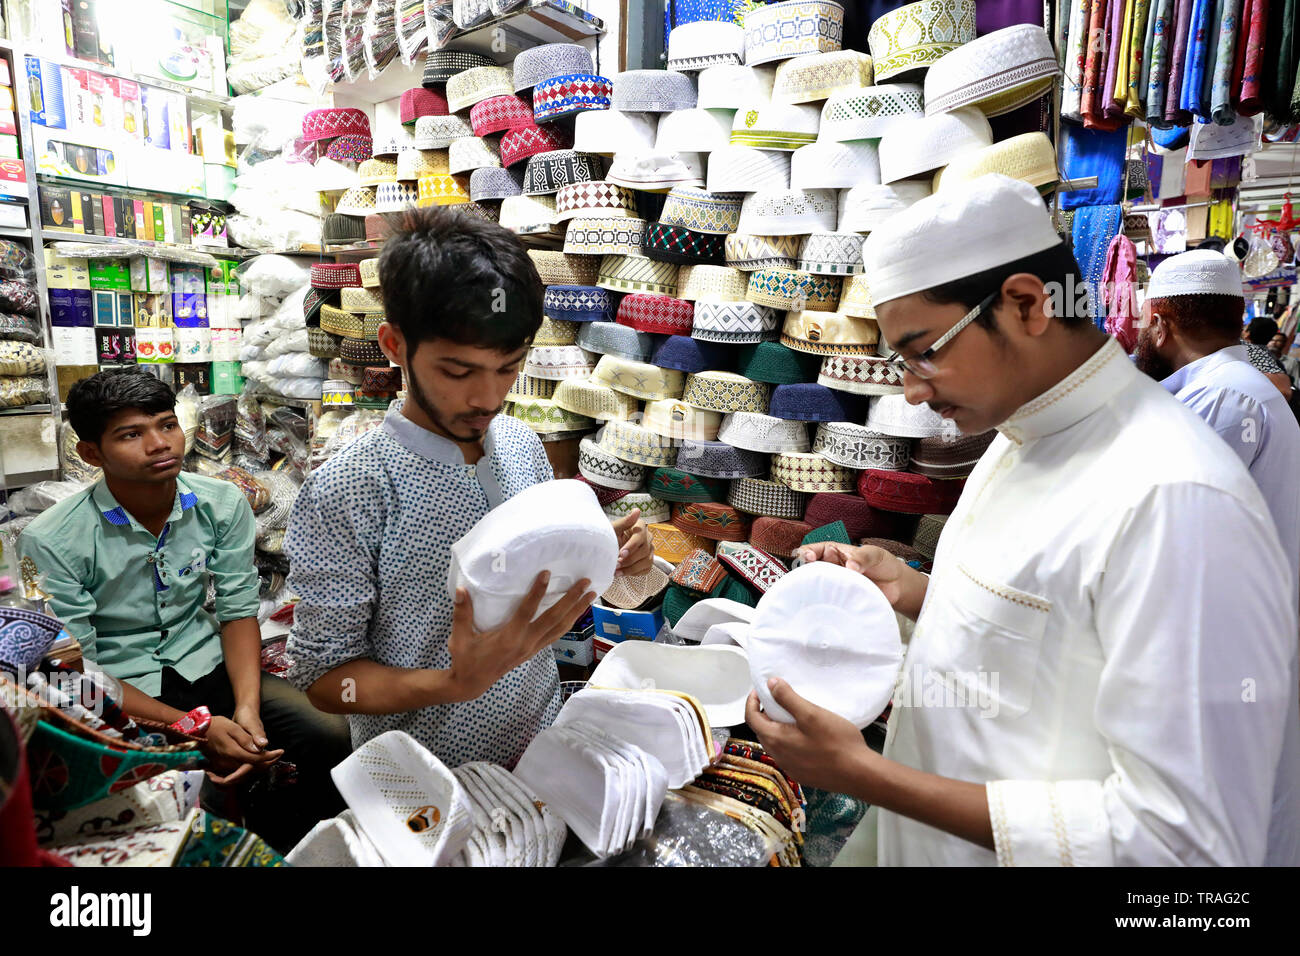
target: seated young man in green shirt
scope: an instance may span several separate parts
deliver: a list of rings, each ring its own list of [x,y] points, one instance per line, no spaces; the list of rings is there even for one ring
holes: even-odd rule
[[[170,387],[143,371],[101,372],[74,385],[67,398],[68,419],[80,438],[78,454],[105,473],[99,482],[49,508],[22,531],[19,552],[34,563],[51,611],[81,643],[84,657],[123,683],[126,713],[171,724],[202,704],[213,714],[206,736],[219,783],[244,782],[282,758],[298,767],[297,783],[248,795],[246,824],[279,850],[286,851],[318,821],[344,809],[328,771],[351,752],[346,719],[317,711],[301,691],[260,669],[259,583],[253,560],[256,524],[242,490],[229,482],[182,472],[184,433],[174,412],[175,398]],[[209,575],[215,584],[215,616],[204,609]]]

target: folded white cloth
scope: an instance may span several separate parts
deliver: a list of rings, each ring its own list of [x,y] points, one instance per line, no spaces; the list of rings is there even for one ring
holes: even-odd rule
[[[678,646],[642,641],[625,641],[614,646],[597,666],[589,681],[592,687],[671,690],[691,695],[701,703],[711,726],[729,727],[743,724],[745,704],[751,685],[748,662],[745,652],[738,647],[721,644],[710,646]]]

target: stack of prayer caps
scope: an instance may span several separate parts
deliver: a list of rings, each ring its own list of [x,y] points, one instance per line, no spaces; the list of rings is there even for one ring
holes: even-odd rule
[[[875,77],[878,82],[906,76],[910,78],[918,76],[946,54],[976,39],[976,0],[921,0],[900,7],[885,14],[873,23],[868,34],[868,45],[874,61]]]
[[[522,780],[499,765],[485,762],[470,762],[457,767],[453,773],[466,794],[473,822],[469,838],[459,857],[453,859],[451,866],[553,867],[558,864],[568,832],[564,821],[523,784]]]

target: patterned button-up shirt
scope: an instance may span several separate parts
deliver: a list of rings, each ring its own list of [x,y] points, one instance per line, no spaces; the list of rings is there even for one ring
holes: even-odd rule
[[[495,505],[554,475],[540,440],[523,423],[502,415],[494,418],[484,439],[485,455],[469,466],[456,444],[410,422],[394,407],[381,427],[361,437],[307,478],[292,512],[284,545],[291,562],[290,587],[301,597],[287,651],[293,662],[286,676],[304,691],[327,672],[353,659],[368,658],[390,667],[447,669],[452,661],[448,647],[454,607],[447,583],[450,547]],[[559,709],[558,671],[550,647],[502,677],[478,699],[388,715],[349,714],[354,748],[387,730],[405,730],[452,768],[468,761],[489,761],[512,767],[537,733],[552,722]]]

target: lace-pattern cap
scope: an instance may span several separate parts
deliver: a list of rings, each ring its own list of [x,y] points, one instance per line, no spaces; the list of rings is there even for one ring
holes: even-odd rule
[[[671,466],[675,462],[679,441],[658,435],[637,424],[619,421],[609,421],[601,430],[598,443],[602,449],[622,461],[653,467]]]
[[[710,19],[678,24],[669,32],[667,63],[667,69],[682,72],[693,72],[720,65],[742,64],[744,56],[744,31],[738,24]]]
[[[495,143],[476,136],[458,138],[452,142],[448,151],[448,171],[452,173],[469,173],[480,168],[498,167],[502,165],[498,148]]]
[[[539,83],[533,90],[534,116],[537,122],[550,122],[582,112],[608,110],[611,104],[612,82],[605,77],[588,73],[574,73],[555,77]]]
[[[1046,134],[1041,132],[1032,132],[1008,138],[976,151],[968,152],[956,157],[944,168],[934,174],[933,189],[936,193],[942,188],[956,188],[988,174],[996,173],[1026,182],[1045,193],[1058,182],[1058,177],[1056,152]]]
[[[844,9],[840,4],[818,0],[789,0],[747,10],[744,19],[745,41],[745,62],[752,66],[798,56],[839,50],[842,46]]]
[[[916,84],[898,83],[878,85],[864,89],[833,94],[823,105],[818,135],[820,140],[847,141],[882,138],[902,117],[924,115],[922,86]]]
[[[359,185],[350,188],[341,196],[335,207],[337,213],[345,215],[360,216],[366,216],[376,211],[376,187]]]
[[[361,185],[376,186],[382,183],[392,183],[398,181],[398,169],[396,161],[388,159],[372,158],[358,164],[358,180]]]
[[[769,457],[763,454],[738,448],[720,441],[684,440],[678,454],[676,468],[700,476],[728,480],[747,477],[759,477],[767,474]]]
[[[417,118],[414,125],[414,133],[412,144],[416,149],[447,149],[455,139],[473,135],[473,128],[464,118],[456,115],[447,116],[427,116]]]
[[[512,129],[532,127],[536,125],[531,104],[523,98],[512,94],[504,94],[492,97],[475,104],[470,111],[470,123],[475,136],[483,136]]]
[[[586,437],[580,441],[578,465],[580,473],[589,481],[601,485],[622,490],[635,491],[645,486],[646,466],[632,462],[624,461],[599,444],[596,440]]]
[[[797,491],[816,493],[854,491],[856,474],[851,470],[835,464],[819,455],[811,453],[781,453],[773,456],[771,464],[772,480],[780,482]]]
[[[772,96],[774,100],[787,103],[810,103],[824,100],[834,93],[868,87],[873,84],[873,67],[871,57],[853,49],[802,56],[784,61],[777,66]]]
[[[637,362],[649,362],[656,346],[656,337],[649,333],[638,331],[629,326],[611,322],[602,321],[584,323],[579,331],[579,344],[588,351],[602,355],[611,355]]]
[[[774,269],[760,269],[750,273],[746,296],[749,301],[774,308],[786,310],[833,312],[838,301],[840,283],[832,278],[796,270]]]
[[[725,416],[719,431],[719,439],[729,444],[752,451],[770,453],[793,451],[808,451],[810,444],[807,428],[803,422],[783,420],[766,414],[747,412],[737,412]]]
[[[683,401],[695,407],[721,413],[750,412],[767,413],[769,401],[769,386],[763,383],[754,382],[734,373],[718,371],[704,371],[688,375],[683,393]]]
[[[923,117],[909,117],[893,127],[880,141],[879,150],[881,181],[887,183],[923,175],[943,166],[967,153],[977,151],[993,143],[993,134],[987,119],[978,110],[967,108]]]
[[[747,285],[746,276],[740,270],[725,266],[705,265],[682,266],[677,275],[677,298],[693,301],[702,300],[724,302],[744,302]]]
[[[818,383],[836,390],[865,395],[894,395],[903,393],[903,365],[878,356],[854,356],[832,355],[825,358],[817,378]]]
[[[925,108],[928,116],[968,106],[979,108],[986,116],[997,116],[1030,102],[1047,92],[1060,69],[1049,37],[1043,27],[1033,24],[1018,24],[975,38],[936,62],[925,78]]]
[[[522,191],[520,179],[516,173],[499,167],[486,167],[473,170],[469,178],[469,191],[472,201],[498,200],[520,195]]]
[[[547,43],[521,50],[513,62],[514,91],[518,93],[532,88],[547,80],[569,74],[594,74],[594,65],[590,52],[582,46],[572,43]]]
[[[724,244],[725,257],[728,265],[741,270],[751,271],[763,268],[773,268],[796,269],[805,236],[800,235],[780,236],[764,236],[735,233],[726,237]]]
[[[702,108],[743,109],[771,101],[774,82],[774,67],[722,65],[706,68],[697,75],[698,90],[697,105]]]
[[[886,13],[874,22],[868,34],[868,44],[875,63],[875,77],[881,81],[912,70],[927,68],[946,54],[976,39],[976,0],[921,0]]]
[[[738,232],[763,236],[792,235],[805,235],[815,231],[836,231],[837,194],[830,190],[784,190],[766,189],[746,195],[743,204]]]
[[[669,225],[676,225],[698,232],[724,235],[735,231],[739,223],[742,195],[734,193],[715,193],[695,187],[681,186],[673,189],[665,202],[659,221]]]
[[[946,434],[954,437],[960,433],[952,422],[944,419],[925,404],[911,405],[900,395],[886,395],[872,399],[866,425],[874,431],[899,437],[915,438],[938,437]]]
[[[619,73],[614,77],[613,84],[612,109],[631,112],[670,112],[674,110],[694,108],[697,104],[695,86],[691,78],[683,73],[664,70],[632,70]]]
[[[717,193],[746,193],[770,189],[786,189],[790,187],[792,152],[761,149],[747,146],[728,145],[711,152],[708,164],[708,190]]]
[[[799,265],[801,271],[822,275],[843,276],[863,272],[862,241],[861,234],[850,232],[814,232],[807,237],[802,247]]]
[[[513,89],[512,71],[510,67],[494,66],[482,66],[469,69],[450,77],[446,84],[446,93],[449,109],[456,114],[490,97],[510,94],[517,91]]]
[[[910,462],[911,440],[875,432],[865,426],[848,422],[825,422],[818,426],[812,450],[832,462],[851,469],[906,470]]]
[[[747,514],[772,518],[797,520],[803,517],[809,495],[797,491],[782,483],[767,479],[744,477],[733,481],[728,491],[728,503]],[[753,538],[751,533],[751,540],[758,546],[766,550],[768,546]],[[777,553],[788,555],[790,548]],[[802,539],[802,533],[794,543]]]

